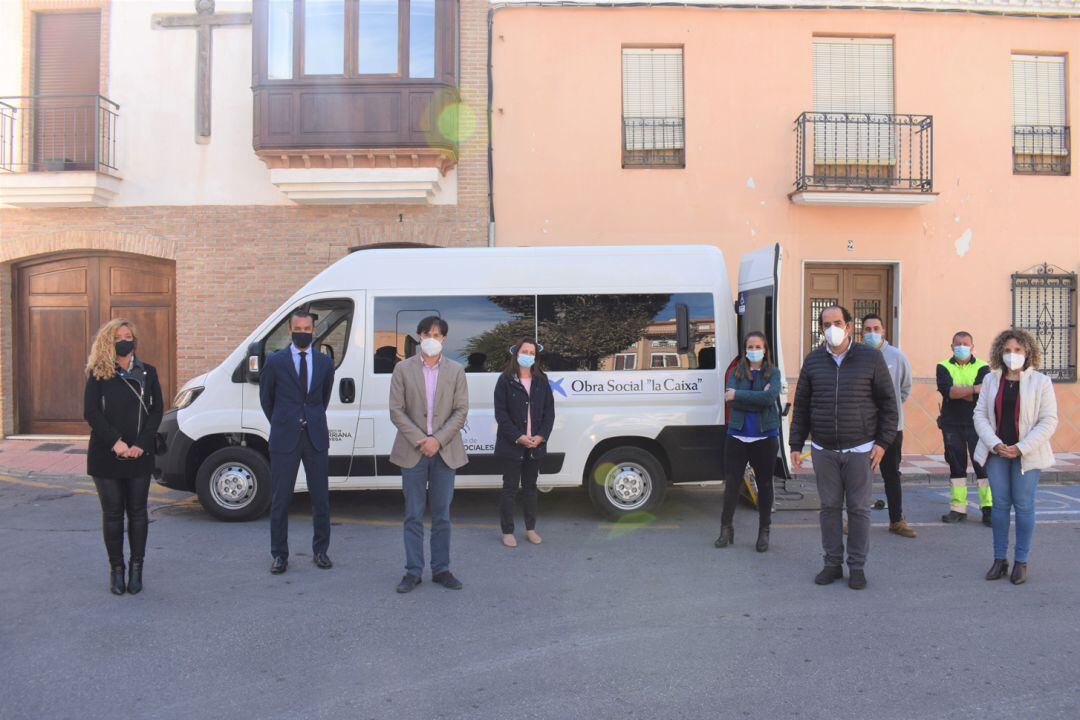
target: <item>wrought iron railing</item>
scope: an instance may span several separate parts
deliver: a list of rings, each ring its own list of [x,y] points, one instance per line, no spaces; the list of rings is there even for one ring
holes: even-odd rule
[[[1077,305],[1078,275],[1047,262],[1011,276],[1012,298],[1012,326],[1030,331],[1040,346],[1042,356],[1041,371],[1055,381],[1077,381]]]
[[[1013,125],[1013,174],[1035,174],[1066,175],[1070,174],[1070,128],[1066,126],[1042,125]]]
[[[623,117],[623,167],[685,167],[685,120],[679,117]]]
[[[838,189],[862,191],[901,190],[931,193],[933,189],[933,117],[926,115],[820,112],[802,112],[795,121],[796,144],[796,190],[823,189]]]
[[[0,171],[13,172],[71,171],[78,170],[117,171],[116,156],[118,105],[101,95],[38,95],[0,98]]]

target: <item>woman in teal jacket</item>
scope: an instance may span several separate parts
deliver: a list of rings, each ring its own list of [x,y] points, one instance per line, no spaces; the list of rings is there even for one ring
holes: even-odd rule
[[[756,546],[758,552],[768,551],[773,497],[773,474],[778,451],[780,420],[777,400],[781,389],[781,373],[772,363],[765,336],[759,332],[749,332],[744,341],[745,352],[738,360],[734,371],[728,381],[725,397],[730,409],[724,457],[725,487],[720,536],[715,543],[716,548],[725,548],[733,543],[733,517],[747,463],[754,469],[758,494],[759,530]]]

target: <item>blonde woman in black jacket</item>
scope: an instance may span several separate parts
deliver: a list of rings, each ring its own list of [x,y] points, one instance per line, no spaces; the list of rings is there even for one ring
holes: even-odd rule
[[[87,460],[87,473],[94,479],[103,513],[103,534],[111,568],[110,589],[115,594],[136,594],[142,590],[142,572],[148,529],[147,500],[151,473],[154,467],[155,437],[162,418],[163,408],[162,392],[155,368],[135,357],[137,338],[134,325],[121,317],[107,322],[95,336],[86,369],[87,377],[84,395],[84,416],[91,429]],[[123,546],[125,513],[130,553],[130,573],[125,584],[125,567]]]
[[[503,464],[503,487],[500,504],[500,517],[503,545],[512,548],[518,546],[514,534],[514,507],[519,488],[522,495],[527,541],[540,545],[541,539],[535,530],[537,507],[537,483],[540,461],[547,453],[547,443],[553,428],[555,415],[553,394],[545,374],[535,363],[538,346],[533,340],[523,339],[511,348],[511,359],[497,382],[494,393],[494,412],[498,427],[494,453]]]

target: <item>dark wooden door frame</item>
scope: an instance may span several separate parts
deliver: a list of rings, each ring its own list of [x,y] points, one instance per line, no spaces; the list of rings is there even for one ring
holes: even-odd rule
[[[876,261],[804,260],[802,272],[802,293],[800,313],[801,319],[800,323],[813,322],[808,316],[812,296],[809,284],[810,273],[814,270],[841,270],[862,268],[869,269],[886,270],[885,295],[881,314],[883,318],[886,332],[886,338],[890,344],[897,344],[897,331],[899,319],[895,302],[899,263],[886,261]],[[812,350],[812,346],[805,345],[809,336],[810,328],[803,324],[800,329],[800,345],[804,356]],[[838,301],[841,305],[847,304],[848,310],[855,314],[853,304],[847,297],[840,297]],[[858,330],[858,324],[853,316],[853,320]]]
[[[97,269],[87,274],[86,306],[89,316],[88,345],[92,341],[93,335],[107,319],[110,307],[100,285],[100,258],[126,258],[168,265],[172,268],[173,286],[173,302],[169,308],[172,337],[168,339],[173,356],[168,377],[160,377],[164,393],[176,390],[176,358],[177,354],[175,262],[164,258],[114,251],[68,251],[37,256],[13,263],[10,268],[12,287],[12,351],[13,415],[16,433],[26,433],[32,420],[27,416],[29,405],[29,363],[45,361],[40,358],[30,358],[26,347],[20,347],[28,337],[24,319],[27,310],[21,276],[23,270],[39,265],[89,258],[98,260]],[[81,397],[82,383],[69,390]],[[163,397],[166,408],[171,405],[172,396]],[[74,434],[86,434],[90,431],[86,427],[83,432]],[[90,347],[85,347],[87,355]]]

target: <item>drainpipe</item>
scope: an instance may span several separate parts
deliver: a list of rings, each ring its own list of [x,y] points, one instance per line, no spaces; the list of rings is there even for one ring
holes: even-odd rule
[[[487,102],[486,109],[487,131],[487,161],[488,183],[489,216],[488,233],[488,247],[496,247],[496,232],[493,187],[493,160],[492,127],[493,82],[492,59],[493,20],[495,8],[489,8],[487,22]]]

